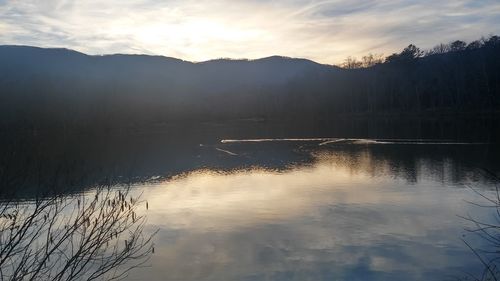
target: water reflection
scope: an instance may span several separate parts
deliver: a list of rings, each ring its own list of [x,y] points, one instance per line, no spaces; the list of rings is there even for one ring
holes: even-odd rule
[[[478,167],[487,168],[496,172],[500,172],[500,150],[494,145],[484,145],[402,144],[322,144],[324,139],[275,142],[257,142],[249,143],[225,142],[206,136],[203,130],[194,135],[176,134],[169,132],[155,132],[128,135],[112,134],[103,136],[83,135],[72,135],[55,138],[12,136],[8,138],[0,138],[0,189],[16,189],[23,192],[23,196],[28,196],[42,188],[80,191],[107,182],[112,179],[118,183],[143,182],[155,178],[169,178],[176,175],[205,168],[224,171],[260,167],[267,169],[284,170],[297,165],[309,165],[316,160],[313,156],[322,151],[335,151],[337,160],[350,165],[351,169],[373,169],[375,174],[383,166],[388,175],[405,178],[411,182],[417,181],[422,169],[432,169],[436,170],[426,174],[434,177],[445,173],[458,183],[468,179],[476,173],[469,173]],[[456,169],[451,174],[437,169]]]
[[[155,253],[152,257],[151,266],[131,273],[129,280],[431,280],[438,280],[482,269],[476,259],[460,240],[465,222],[456,215],[470,213],[485,217],[484,210],[476,209],[464,200],[474,201],[475,194],[464,186],[471,185],[486,192],[492,191],[493,184],[481,175],[480,167],[499,173],[498,148],[492,145],[407,143],[380,144],[375,141],[351,143],[325,143],[324,139],[256,142],[249,143],[229,142],[195,137],[175,138],[169,134],[159,133],[139,135],[111,135],[104,138],[82,136],[23,143],[19,141],[4,143],[0,158],[0,189],[17,191],[19,196],[29,197],[46,186],[52,188],[59,186],[74,192],[80,192],[112,178],[118,185],[132,183],[149,203],[147,231],[161,230],[155,237]]]
[[[463,200],[474,200],[476,195],[463,185],[469,184],[487,191],[493,186],[476,171],[469,168],[469,162],[454,158],[453,149],[448,148],[384,147],[334,147],[317,149],[315,145],[301,144],[294,148],[295,153],[309,154],[312,159],[304,164],[289,162],[285,169],[246,168],[197,170],[154,184],[143,185],[140,189],[150,203],[149,222],[151,229],[161,228],[155,243],[157,249],[150,268],[134,272],[129,280],[421,280],[441,280],[480,269],[473,256],[460,239],[465,222],[456,215],[467,213],[484,216],[484,210],[476,208]],[[254,159],[266,150],[266,146],[249,148],[232,144],[222,148],[247,159]]]

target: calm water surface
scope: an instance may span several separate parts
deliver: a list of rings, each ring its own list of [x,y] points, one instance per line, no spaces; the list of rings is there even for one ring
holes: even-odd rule
[[[480,167],[497,167],[491,146],[476,144],[448,144],[412,141],[410,143],[373,141],[347,141],[328,143],[323,140],[293,140],[283,141],[269,140],[260,142],[223,142],[212,145],[199,144],[197,158],[200,163],[215,163],[135,186],[135,192],[143,192],[143,198],[149,202],[147,231],[159,230],[155,240],[156,251],[149,263],[149,267],[138,269],[131,273],[127,280],[446,280],[481,271],[480,264],[461,239],[479,246],[483,243],[463,230],[470,224],[459,216],[469,215],[486,220],[492,219],[492,212],[469,203],[482,201],[472,188],[489,195],[494,195],[494,183],[481,172]]]

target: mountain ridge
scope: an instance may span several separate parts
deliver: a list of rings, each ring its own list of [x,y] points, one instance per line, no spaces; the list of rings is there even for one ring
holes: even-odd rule
[[[192,61],[169,56],[161,55],[139,54],[141,53],[133,54],[120,53],[98,54],[92,55],[69,48],[47,47],[42,47],[27,45],[10,45],[0,45],[0,49],[33,50],[51,52],[64,52],[87,57],[94,58],[119,57],[131,57],[157,59],[172,60],[193,64],[204,64],[221,61],[230,62],[251,62],[274,61],[280,60],[285,61],[290,61],[310,63],[323,66],[338,68],[334,65],[320,63],[313,60],[300,57],[292,57],[280,55],[272,55],[254,59],[240,58],[217,58],[200,61]]]
[[[436,114],[468,112],[480,119],[483,112],[500,112],[500,41],[493,37],[478,46],[419,57],[415,46],[411,45],[399,54],[390,55],[392,59],[366,68],[349,69],[319,64],[311,60],[274,56],[253,60],[218,59],[197,63],[161,56],[114,54],[101,56],[89,55],[71,50],[6,45],[0,46],[0,128],[83,128],[87,129],[136,126],[173,122],[198,122],[234,120],[273,120],[290,124],[339,126],[343,122],[341,116],[395,116],[400,113],[422,120]]]

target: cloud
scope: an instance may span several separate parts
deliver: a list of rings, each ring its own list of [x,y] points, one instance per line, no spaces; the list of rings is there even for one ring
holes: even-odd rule
[[[472,254],[458,238],[463,231],[463,220],[456,215],[474,211],[474,206],[463,201],[473,199],[474,193],[465,188],[461,189],[445,184],[428,170],[416,168],[419,179],[411,189],[394,169],[394,164],[381,161],[369,153],[363,153],[348,157],[343,153],[329,151],[316,154],[317,160],[306,166],[298,166],[281,172],[258,169],[235,170],[228,172],[196,171],[138,189],[149,203],[147,230],[161,230],[155,238],[156,253],[152,257],[152,267],[132,272],[137,280],[162,280],[166,276],[173,280],[335,280],[341,276],[341,280],[400,280],[402,275],[407,280],[422,280],[431,275],[437,279],[454,274],[456,269],[475,270]],[[451,169],[443,169],[443,178],[449,178]],[[427,167],[427,160],[418,164]]]
[[[396,1],[392,0],[348,1],[343,0],[319,1],[296,0],[292,1],[267,1],[263,0],[241,1],[220,0],[210,1],[109,0],[105,1],[89,0],[85,1],[63,0],[2,0],[0,4],[0,44],[22,44],[49,47],[66,47],[92,54],[117,53],[144,53],[171,56],[189,60],[200,61],[219,57],[256,58],[277,54],[311,59],[325,63],[339,63],[348,55],[360,56],[368,52],[389,54],[399,50],[409,43],[414,43],[424,48],[429,48],[438,43],[456,39],[471,40],[481,36],[500,32],[500,3],[496,1],[475,1],[469,0],[447,1],[414,0]]]

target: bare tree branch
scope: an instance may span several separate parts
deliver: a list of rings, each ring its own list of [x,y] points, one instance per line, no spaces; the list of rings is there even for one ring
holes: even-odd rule
[[[113,189],[108,185],[99,187],[90,193],[67,196],[58,195],[45,198],[38,198],[27,202],[11,200],[0,201],[0,280],[7,280],[114,280],[124,278],[129,271],[145,264],[153,250],[152,239],[155,233],[148,235],[143,234],[146,219],[144,210],[139,210],[139,206],[143,206],[139,196],[133,197],[129,188]]]

